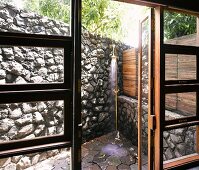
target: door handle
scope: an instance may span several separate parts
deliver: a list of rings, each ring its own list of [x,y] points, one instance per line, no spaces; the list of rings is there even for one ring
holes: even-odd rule
[[[84,125],[81,123],[77,125],[79,126],[77,127],[82,127]]]

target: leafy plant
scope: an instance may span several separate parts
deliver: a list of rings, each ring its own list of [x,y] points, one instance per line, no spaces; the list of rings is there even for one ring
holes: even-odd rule
[[[70,0],[27,0],[25,6],[26,9],[32,11],[34,11],[41,15],[46,16],[48,16],[50,18],[60,20],[66,23],[69,23],[70,21]]]
[[[122,9],[119,4],[114,3],[109,0],[82,0],[82,23],[83,27],[93,33],[108,37],[113,38],[118,40],[121,39],[124,33],[122,30],[121,18],[122,14]],[[70,21],[70,0],[26,0],[25,7],[28,11],[34,11],[41,15],[50,17],[50,18],[64,21],[65,23],[69,23]]]
[[[119,5],[115,3],[111,3],[111,1],[109,0],[83,0],[82,3],[82,25],[86,28],[91,32],[102,35],[108,37],[115,37],[114,34],[122,35],[121,28],[121,10],[119,10]]]
[[[164,14],[164,35],[165,39],[170,39],[183,36],[192,34],[196,32],[196,18],[197,17],[186,14],[173,12],[169,11],[165,11]]]

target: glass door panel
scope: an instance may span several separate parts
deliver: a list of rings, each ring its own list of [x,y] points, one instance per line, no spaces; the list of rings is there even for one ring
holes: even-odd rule
[[[199,121],[198,116],[199,86],[198,82],[199,80],[198,50],[197,43],[192,43],[193,37],[195,37],[195,42],[197,42],[198,34],[196,31],[196,17],[177,10],[169,9],[162,7],[156,7],[155,12],[155,38],[155,63],[154,67],[155,71],[155,94],[155,104],[154,102],[156,124],[154,148],[155,146],[155,153],[154,162],[156,170],[165,169],[186,169],[197,165],[199,160],[198,147],[199,134],[198,127]],[[176,27],[181,29],[182,32],[185,31],[182,35],[174,27],[171,31],[171,25],[175,22],[174,17],[183,19],[183,21],[175,24]],[[184,27],[180,28],[181,23],[186,24],[187,27],[186,32]],[[193,32],[189,32],[191,28]],[[173,36],[169,34],[173,32]]]

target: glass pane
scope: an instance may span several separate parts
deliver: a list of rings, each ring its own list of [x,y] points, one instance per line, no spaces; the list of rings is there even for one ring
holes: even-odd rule
[[[60,48],[55,48],[33,47],[25,47],[17,46],[19,47],[13,46],[1,46],[0,49],[0,84],[22,84],[35,83],[39,84],[48,83],[57,83],[64,82],[64,49]]]
[[[60,149],[57,149],[51,150],[44,152],[40,152],[23,155],[15,156],[2,159],[0,159],[0,169],[3,170],[70,170],[71,164],[71,148],[64,148]]]
[[[149,46],[149,23],[148,18],[144,23],[143,21],[142,28],[142,101],[147,103],[148,101],[148,56],[149,58],[148,54],[149,48],[148,50]]]
[[[192,127],[189,127],[177,129],[166,131],[163,134],[163,155],[164,161],[169,160],[176,159],[174,158],[179,158],[179,159],[184,156],[189,155],[196,153],[196,127],[194,126],[190,126]]]
[[[62,100],[58,100],[56,101],[43,101],[24,103],[1,104],[0,107],[0,142],[3,142],[26,139],[33,139],[38,137],[45,136],[60,135],[64,133],[64,101]]]
[[[182,13],[170,11],[165,10],[167,11],[164,11],[164,43],[167,44],[183,45],[192,46],[197,46],[199,45],[198,41],[197,24],[197,17],[194,16],[189,14]]]
[[[196,79],[196,56],[194,55],[190,55],[172,54],[166,54],[165,57],[165,79],[168,80],[192,80]]]
[[[51,35],[55,35],[70,36],[70,24],[71,16],[70,18],[71,8],[71,0],[0,0],[0,31],[5,32],[15,32],[19,33],[38,34]]]
[[[166,94],[165,103],[165,109],[166,107],[165,114],[165,119],[167,120],[171,120],[175,119],[188,117],[192,116],[196,116],[196,93],[194,92],[191,92],[187,93],[182,93]]]

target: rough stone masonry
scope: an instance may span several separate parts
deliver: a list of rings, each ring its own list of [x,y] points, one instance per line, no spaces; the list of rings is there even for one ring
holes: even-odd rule
[[[43,83],[52,83],[63,82],[63,75],[64,67],[63,62],[64,58],[63,49],[55,48],[33,47],[11,46],[0,46],[0,84],[14,84]],[[0,142],[4,142],[25,139],[31,139],[43,136],[49,136],[57,134],[63,134],[64,122],[63,124],[64,110],[64,101],[60,100],[54,101],[39,101],[26,103],[22,103],[0,104]],[[57,35],[69,35],[70,33],[69,25],[62,22],[53,20],[36,14],[21,10],[9,5],[0,5],[0,31],[5,32],[12,32],[34,34]],[[0,162],[0,169],[24,169],[38,162],[53,156],[67,149],[57,150],[40,153],[37,153],[9,158],[1,159]]]
[[[109,79],[112,48],[112,43],[116,44],[118,58],[118,70],[120,94],[122,91],[122,76],[121,71],[122,51],[129,47],[119,43],[115,42],[109,39],[94,35],[83,29],[82,38],[82,111],[83,133],[83,142],[114,130],[114,121],[113,117],[109,111],[110,107],[110,94],[111,92]],[[63,75],[64,67],[63,63],[64,57],[63,49],[38,47],[6,46],[0,46],[0,84],[9,84],[50,83],[64,82]],[[39,101],[27,103],[16,103],[0,105],[0,142],[4,142],[13,140],[30,139],[42,136],[46,136],[58,134],[63,134],[63,118],[64,114],[63,101]],[[35,13],[25,11],[9,5],[0,5],[0,31],[5,32],[12,32],[32,34],[57,35],[70,36],[70,26],[60,21],[53,20],[39,15]],[[59,150],[41,153],[37,153],[0,160],[0,167],[4,169],[22,169],[26,168],[60,152]]]

